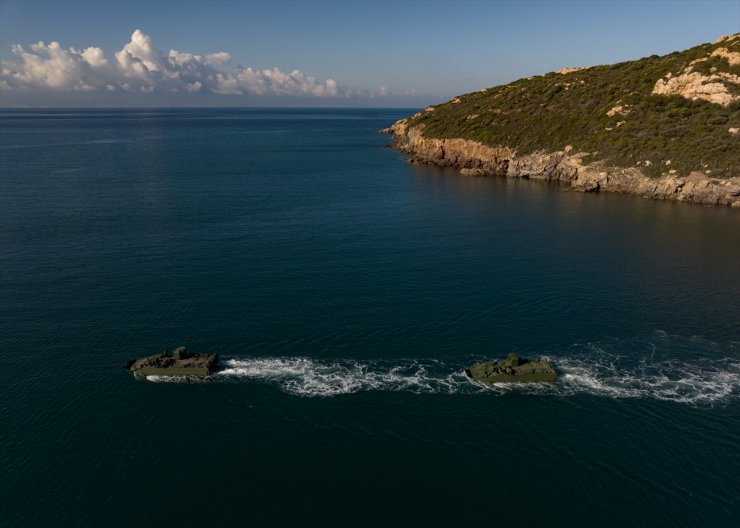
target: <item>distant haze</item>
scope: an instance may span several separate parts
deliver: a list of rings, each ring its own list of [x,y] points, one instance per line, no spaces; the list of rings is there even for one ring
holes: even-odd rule
[[[188,2],[128,2],[6,1],[0,2],[0,106],[379,106],[423,106],[444,101],[455,95],[566,67],[608,63],[681,50],[740,30],[740,1],[448,2]]]

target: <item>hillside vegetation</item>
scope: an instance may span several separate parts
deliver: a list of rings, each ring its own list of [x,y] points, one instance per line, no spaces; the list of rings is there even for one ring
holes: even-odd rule
[[[541,151],[550,152],[561,151],[569,144],[575,152],[587,152],[586,162],[599,160],[610,166],[639,168],[645,175],[652,177],[668,174],[683,176],[695,171],[721,178],[740,175],[740,33],[683,51],[605,66],[566,70],[528,78],[461,96],[446,103],[428,108],[407,120],[409,127],[422,126],[424,136],[430,138],[461,138],[477,141],[489,146],[507,146],[515,149],[518,155]]]

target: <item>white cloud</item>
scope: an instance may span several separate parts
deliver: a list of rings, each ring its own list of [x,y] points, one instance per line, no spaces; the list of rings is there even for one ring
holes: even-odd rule
[[[123,49],[119,51],[115,54],[118,62],[124,70],[130,68],[134,70],[137,74],[142,74],[145,72],[158,72],[164,67],[164,59],[160,51],[154,47],[151,38],[138,29],[133,32],[130,42],[125,45]]]
[[[108,62],[103,52],[100,48],[94,47],[89,47],[82,52],[82,57],[88,64],[94,68],[102,68],[107,66]]]
[[[202,83],[198,81],[196,81],[191,83],[187,83],[185,86],[185,90],[189,93],[195,93],[200,91],[202,87]]]
[[[206,55],[206,62],[212,65],[223,64],[229,62],[231,58],[230,54],[226,52],[219,52]]]
[[[321,98],[352,97],[362,93],[341,87],[334,79],[319,80],[298,70],[287,73],[277,68],[257,70],[240,66],[230,69],[224,68],[231,60],[231,55],[224,51],[202,55],[171,50],[166,55],[154,45],[152,38],[137,29],[133,33],[129,42],[114,54],[115,60],[110,62],[99,47],[89,47],[82,51],[71,48],[64,49],[58,42],[32,44],[29,52],[18,44],[11,48],[18,61],[3,61],[0,76],[0,87],[4,90],[33,91],[63,91],[152,92],[156,91],[196,93],[206,91],[218,94],[245,95],[311,96]],[[378,95],[385,95],[388,91],[383,86]]]
[[[54,89],[73,89],[78,84],[85,84],[81,55],[74,50],[63,50],[58,42],[52,42],[47,46],[43,41],[31,45],[31,51],[26,51],[21,45],[13,45],[12,52],[23,60],[23,67],[13,70],[12,65],[6,68],[6,64],[3,65],[3,80],[12,86],[16,83],[30,85],[42,85]]]

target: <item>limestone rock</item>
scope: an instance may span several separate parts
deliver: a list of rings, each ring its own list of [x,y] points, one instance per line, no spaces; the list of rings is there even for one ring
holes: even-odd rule
[[[701,99],[727,107],[735,100],[739,100],[740,96],[731,94],[725,83],[729,84],[740,85],[740,77],[730,74],[722,73],[705,76],[698,72],[687,70],[681,74],[670,78],[659,79],[654,86],[651,94],[658,95],[679,95],[688,99]]]
[[[558,71],[559,74],[563,74],[564,75],[575,72],[591,68],[591,66],[583,66],[581,67],[567,68],[567,67],[562,69]]]
[[[428,138],[423,135],[423,125],[410,127],[405,119],[397,122],[387,129],[393,135],[394,147],[407,154],[411,161],[457,168],[462,174],[470,176],[499,176],[556,181],[574,190],[585,192],[615,192],[636,194],[650,198],[721,205],[730,205],[735,208],[740,208],[740,177],[725,179],[714,179],[699,170],[686,177],[669,174],[660,178],[649,178],[640,171],[639,166],[625,168],[604,166],[601,162],[583,164],[584,153],[573,152],[571,147],[558,152],[539,152],[523,155],[517,155],[516,149],[506,146],[492,147],[473,141],[459,138],[449,139]],[[643,160],[646,166],[652,163],[648,160]]]
[[[719,48],[712,52],[711,56],[718,56],[727,59],[730,66],[740,65],[740,53],[731,51],[727,48]]]

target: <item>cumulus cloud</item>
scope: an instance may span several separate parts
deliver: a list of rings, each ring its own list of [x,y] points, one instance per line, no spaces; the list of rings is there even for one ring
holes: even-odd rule
[[[232,56],[224,51],[202,55],[171,50],[166,55],[154,45],[152,38],[137,29],[133,33],[129,42],[109,60],[100,48],[90,47],[83,50],[64,48],[57,42],[32,44],[28,50],[18,44],[11,48],[18,61],[3,61],[0,76],[0,86],[3,90],[40,91],[170,92],[196,93],[211,92],[217,94],[250,95],[305,96],[322,98],[351,97],[359,93],[339,86],[334,79],[319,80],[298,70],[287,73],[277,68],[258,70],[241,66],[228,67]],[[377,95],[386,95],[388,90],[382,87]]]

